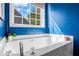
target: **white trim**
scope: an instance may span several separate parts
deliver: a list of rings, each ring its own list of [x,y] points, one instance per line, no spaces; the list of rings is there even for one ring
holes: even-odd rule
[[[21,40],[24,38],[29,39],[35,38],[38,37],[36,38],[45,37],[49,37],[51,39],[55,36],[60,38],[63,37],[66,38],[64,37],[69,37],[71,40],[72,42],[74,38],[73,36],[66,35],[54,34],[34,34],[32,35],[19,35],[13,38],[13,41],[18,40],[22,39]],[[63,39],[64,38],[62,38],[64,42],[66,40]]]
[[[19,35],[13,38],[13,41],[18,40],[20,40],[21,38],[21,40],[25,38],[28,39],[38,38],[43,37],[49,37],[49,34],[35,34],[31,35]]]
[[[45,14],[45,9],[43,9],[39,7],[36,8],[40,8],[42,13],[40,14],[44,15],[41,17],[41,24],[40,25],[36,25],[24,24],[14,24],[14,20],[13,22],[14,18],[14,15],[11,14],[14,14],[13,10],[14,12],[14,8],[12,4],[10,4],[10,23],[9,21],[10,25],[8,26],[13,27],[25,27],[38,28],[45,28],[45,17],[42,17],[45,16],[44,12]],[[36,7],[36,6],[35,5],[35,7]],[[45,6],[44,5],[44,7],[45,7]],[[42,20],[42,18],[43,18],[43,19]]]
[[[0,3],[0,10],[1,8],[0,12],[1,13],[0,16],[0,18],[1,16],[4,21],[4,12],[5,14],[4,8],[4,4],[2,3]]]
[[[5,5],[3,3],[3,12],[2,17],[4,21],[5,10],[4,12],[4,9]]]

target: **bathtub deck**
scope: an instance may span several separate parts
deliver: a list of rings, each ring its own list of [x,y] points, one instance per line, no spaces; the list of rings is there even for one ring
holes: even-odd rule
[[[65,45],[60,47],[61,48],[58,48],[49,52],[42,55],[43,56],[73,56],[73,52],[72,43],[69,43]]]
[[[35,50],[35,55],[34,56],[42,56],[43,54],[44,56],[47,55],[47,56],[50,55],[50,52],[62,47],[61,48],[67,45],[70,44],[72,45],[72,42],[71,41],[67,41],[67,42],[65,41],[65,42],[60,42],[53,45],[51,45],[47,47],[42,48]],[[31,52],[30,51],[26,52],[24,55],[26,56],[28,55],[28,56],[32,56],[30,55]],[[72,47],[70,47],[70,50],[72,49]],[[73,55],[73,50],[71,55]],[[54,56],[53,54],[51,54],[51,56]],[[67,53],[70,51],[67,51]],[[64,54],[65,56],[66,54]],[[55,55],[56,56],[56,54]],[[69,55],[69,56],[71,56]],[[30,53],[29,52],[30,52]],[[53,53],[53,52],[52,53]],[[62,52],[61,52],[62,53]],[[60,54],[59,55],[60,55]],[[68,55],[68,54],[67,54]]]

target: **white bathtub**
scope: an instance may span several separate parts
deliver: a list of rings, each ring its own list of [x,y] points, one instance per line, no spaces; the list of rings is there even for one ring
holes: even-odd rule
[[[73,36],[70,36],[63,35],[49,34],[40,34],[38,35],[23,35],[17,36],[14,38],[13,39],[13,40],[7,43],[3,52],[3,55],[5,55],[5,53],[11,50],[12,51],[11,54],[14,55],[12,54],[16,55],[20,55],[19,42],[22,42],[23,44],[24,55],[30,55],[31,51],[31,48],[33,47],[36,49],[34,50],[38,50],[36,52],[37,54],[35,55],[41,55],[51,50],[57,49],[56,48],[61,46],[67,43],[69,43],[65,41],[64,38],[66,36],[66,37],[70,37],[71,41],[70,42],[74,41],[73,40]],[[48,50],[48,48],[45,52],[44,49],[41,48],[45,48],[49,46],[53,45],[53,47],[52,48]],[[57,43],[63,43],[59,45],[60,44]],[[58,44],[58,45],[54,45],[54,44]],[[40,50],[39,51],[39,49],[40,49]],[[42,49],[42,50],[41,51],[41,49]]]

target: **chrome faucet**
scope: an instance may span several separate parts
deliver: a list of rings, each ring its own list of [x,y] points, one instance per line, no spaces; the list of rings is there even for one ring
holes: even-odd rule
[[[31,50],[31,52],[32,50],[31,55],[35,55],[35,51],[34,53],[35,47],[32,47]]]
[[[35,47],[33,46],[31,47],[31,50],[32,52],[31,52],[31,55],[35,55],[34,49],[35,50]],[[33,43],[33,39],[31,40],[31,43]],[[33,44],[32,44],[33,45]]]
[[[22,42],[19,42],[20,50],[20,55],[23,56],[24,56],[23,50],[23,46]]]

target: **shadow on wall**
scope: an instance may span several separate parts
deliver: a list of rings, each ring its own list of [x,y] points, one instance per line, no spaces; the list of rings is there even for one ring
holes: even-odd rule
[[[4,23],[2,19],[0,17],[0,38],[4,37],[4,30],[5,32],[4,27]]]

